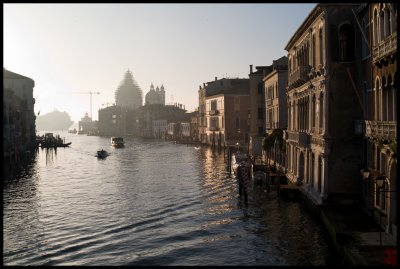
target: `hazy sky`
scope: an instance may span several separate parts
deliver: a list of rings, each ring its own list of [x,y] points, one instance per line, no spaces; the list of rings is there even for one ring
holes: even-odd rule
[[[284,48],[291,37],[316,4],[269,4],[264,4],[3,4],[4,16],[4,61],[3,65],[8,70],[32,78],[35,82],[34,95],[36,99],[35,112],[40,111],[41,115],[55,110],[67,111],[73,121],[78,122],[86,112],[90,113],[90,96],[87,92],[101,92],[92,96],[92,111],[94,120],[98,119],[98,109],[115,102],[114,93],[121,82],[126,71],[131,70],[134,78],[143,91],[143,100],[152,83],[156,86],[163,84],[166,92],[166,103],[177,102],[183,104],[190,113],[198,106],[198,89],[201,84],[221,77],[233,77],[248,78],[249,66],[270,65],[272,61],[288,54]]]

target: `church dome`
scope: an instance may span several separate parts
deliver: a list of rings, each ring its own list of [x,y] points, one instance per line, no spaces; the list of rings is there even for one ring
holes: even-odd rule
[[[142,91],[135,80],[134,79],[132,74],[130,70],[128,70],[125,74],[123,79],[115,93],[115,95],[116,105],[133,109],[135,109],[142,106],[142,102],[143,100],[142,95]]]

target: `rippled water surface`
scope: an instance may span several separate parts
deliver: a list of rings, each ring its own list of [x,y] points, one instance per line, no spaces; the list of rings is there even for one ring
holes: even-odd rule
[[[71,147],[48,151],[40,149],[34,163],[14,179],[6,180],[3,186],[3,265],[319,265],[332,264],[334,257],[325,232],[319,223],[296,201],[279,199],[274,192],[266,193],[254,191],[250,194],[248,206],[242,205],[235,180],[228,177],[223,154],[214,153],[209,149],[203,148],[198,150],[190,146],[173,144],[169,142],[125,138],[126,146],[120,149],[111,148],[109,138],[69,134],[65,132],[58,133],[72,143]],[[96,159],[95,153],[102,148],[110,152],[110,156],[103,160]]]

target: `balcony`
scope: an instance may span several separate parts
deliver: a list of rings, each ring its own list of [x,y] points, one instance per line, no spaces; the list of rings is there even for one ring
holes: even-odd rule
[[[309,80],[308,74],[310,73],[311,69],[312,68],[308,65],[298,66],[293,72],[292,71],[289,75],[289,79],[288,84],[290,88],[295,88],[300,86]]]
[[[298,142],[299,146],[305,148],[309,146],[310,142],[310,137],[307,133],[303,132],[299,132],[299,140]]]
[[[325,143],[325,140],[324,139],[320,137],[312,136],[311,140],[311,144],[318,145],[321,147],[324,147]]]
[[[219,127],[211,126],[207,129],[209,129],[209,131],[218,131],[221,129]]]
[[[310,142],[310,135],[304,132],[291,131],[287,131],[287,140],[288,142],[292,142],[298,144],[299,147],[301,147],[305,148],[309,146]]]
[[[365,121],[365,127],[364,125],[365,135],[370,138],[379,138],[392,140],[397,139],[397,121]]]
[[[372,59],[373,63],[376,63],[386,58],[388,58],[394,54],[397,50],[397,32],[395,32],[377,45],[373,47],[372,52]]]
[[[210,110],[209,113],[209,115],[219,115],[219,110]]]

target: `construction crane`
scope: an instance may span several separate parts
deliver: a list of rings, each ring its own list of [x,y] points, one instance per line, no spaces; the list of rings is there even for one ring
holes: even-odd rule
[[[90,96],[90,118],[92,118],[92,94],[98,94],[99,96],[100,92],[94,92],[90,91],[88,92],[78,92],[81,94],[89,94]]]

